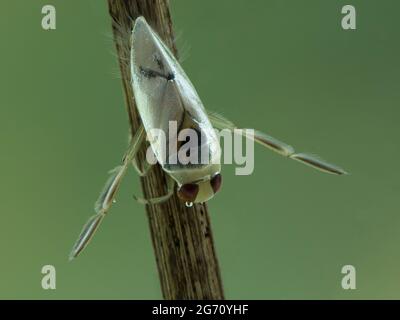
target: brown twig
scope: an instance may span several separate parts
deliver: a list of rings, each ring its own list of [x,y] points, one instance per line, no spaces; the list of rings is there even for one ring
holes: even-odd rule
[[[174,195],[168,202],[158,205],[148,205],[146,208],[156,260],[158,268],[162,291],[164,299],[223,299],[224,297],[220,273],[212,235],[209,214],[206,204],[197,204],[190,208],[186,207],[183,202]],[[108,0],[109,12],[112,18],[112,25],[119,61],[131,129],[133,134],[140,124],[140,119],[135,104],[131,84],[131,79],[129,65],[129,36],[134,20],[139,16],[144,16],[147,21],[176,55],[177,51],[174,41],[172,23],[167,0]],[[151,170],[147,176],[140,179],[145,198],[157,197],[167,193],[165,175],[158,164]],[[145,147],[143,147],[137,158],[139,165],[145,160]]]

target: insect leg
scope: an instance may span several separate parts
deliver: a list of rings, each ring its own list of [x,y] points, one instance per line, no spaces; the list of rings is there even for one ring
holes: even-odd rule
[[[300,162],[323,172],[339,175],[347,174],[347,172],[341,168],[335,165],[320,159],[318,156],[304,153],[296,153],[293,147],[273,137],[259,131],[254,130],[254,135],[250,134],[246,129],[235,131],[248,138],[276,152],[281,155]],[[221,130],[226,129],[233,130],[237,129],[235,124],[218,113],[212,112],[208,112],[209,118],[214,127]]]
[[[166,201],[172,196],[174,192],[175,182],[169,175],[166,175],[167,183],[167,192],[165,195],[158,197],[148,199],[136,197],[135,195],[133,196],[135,200],[142,204],[157,204],[162,203]]]
[[[92,216],[84,226],[69,256],[70,260],[78,256],[88,244],[101,223],[112,204],[121,182],[129,165],[139,149],[139,148],[145,137],[143,125],[141,126],[135,134],[131,141],[129,148],[123,159],[123,164],[110,171],[110,176],[95,205],[95,210],[96,214]]]
[[[143,177],[146,176],[152,167],[152,163],[151,165],[148,161],[144,161],[142,164],[142,168],[140,168],[136,160],[136,158],[135,157],[132,161],[132,164],[135,169],[139,175],[139,176]]]

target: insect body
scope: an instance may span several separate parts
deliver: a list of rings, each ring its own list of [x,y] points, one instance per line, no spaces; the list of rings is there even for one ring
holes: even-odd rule
[[[236,126],[230,121],[218,114],[206,111],[192,84],[176,59],[159,37],[147,23],[143,17],[139,17],[135,21],[131,37],[131,63],[132,86],[137,107],[141,118],[142,124],[133,137],[129,148],[124,158],[122,165],[113,170],[109,179],[95,206],[96,213],[85,225],[71,253],[70,258],[74,258],[84,249],[95,232],[109,209],[112,203],[121,181],[129,165],[133,164],[139,172],[135,160],[135,155],[144,141],[146,134],[157,161],[168,176],[168,193],[162,197],[150,199],[138,199],[141,203],[154,204],[165,201],[176,191],[178,196],[189,206],[193,203],[204,202],[212,198],[220,188],[222,182],[220,160],[220,147],[218,139],[213,128],[234,130]],[[254,135],[248,135],[246,131],[240,131],[243,135],[284,156],[298,161],[327,173],[340,175],[346,173],[343,169],[321,160],[314,156],[301,153],[296,153],[292,147],[266,134],[256,131]],[[189,128],[201,138],[195,150],[199,153],[198,158],[206,153],[205,161],[183,164],[177,156],[178,150],[168,147],[179,144],[179,133]],[[165,133],[165,140],[150,133],[155,130],[160,130]],[[147,163],[147,167],[140,174],[144,175],[151,166]],[[177,131],[171,130],[171,123],[175,123]]]
[[[142,17],[136,20],[132,34],[131,69],[133,90],[138,110],[140,114],[145,131],[149,132],[153,129],[161,129],[168,138],[167,145],[177,142],[177,133],[185,129],[191,129],[201,134],[201,149],[206,149],[213,158],[205,163],[199,163],[195,166],[186,166],[176,161],[171,163],[171,156],[176,155],[175,149],[166,160],[165,153],[165,145],[161,143],[161,139],[150,139],[150,143],[160,165],[178,184],[178,196],[188,202],[203,202],[208,200],[218,191],[221,179],[220,174],[220,162],[219,141],[205,110],[193,86],[183,70],[172,54],[146,22]],[[177,129],[176,133],[171,132],[171,122],[176,124]]]

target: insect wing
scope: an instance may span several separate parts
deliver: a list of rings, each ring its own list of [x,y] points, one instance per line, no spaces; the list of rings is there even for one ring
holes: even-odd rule
[[[131,68],[133,89],[137,106],[153,150],[159,163],[167,170],[169,159],[174,158],[173,152],[166,154],[171,150],[170,146],[177,142],[179,131],[186,128],[192,128],[202,134],[201,144],[207,146],[214,157],[219,157],[219,142],[196,91],[180,65],[166,46],[148,24],[143,17],[139,17],[135,22],[132,34]],[[166,142],[158,136],[151,135],[154,129],[163,131]],[[171,122],[176,123],[171,128]],[[175,166],[174,170],[180,168]],[[216,161],[220,159],[212,159]]]

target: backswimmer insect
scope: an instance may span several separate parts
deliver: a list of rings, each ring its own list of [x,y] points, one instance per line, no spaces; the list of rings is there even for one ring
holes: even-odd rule
[[[145,140],[147,134],[154,129],[160,129],[168,132],[169,121],[176,121],[179,130],[190,128],[202,135],[201,145],[206,147],[209,152],[211,161],[193,166],[179,163],[171,164],[162,157],[160,140],[149,138],[149,142],[158,162],[167,174],[168,188],[168,193],[162,197],[150,199],[138,199],[141,203],[156,204],[165,201],[176,191],[177,195],[190,206],[194,203],[204,202],[210,199],[219,191],[222,181],[220,159],[220,145],[213,128],[235,130],[236,126],[230,121],[218,114],[206,111],[196,91],[180,65],[168,48],[148,24],[142,16],[135,20],[131,36],[130,62],[132,79],[132,86],[136,103],[142,122],[140,127],[132,138],[122,164],[114,169],[95,205],[95,215],[91,217],[84,227],[70,254],[70,259],[75,258],[87,245],[111,206],[120,184],[130,164],[134,166],[141,175],[145,175],[152,165],[145,163],[146,167],[141,171],[136,165],[135,156],[140,147]],[[337,166],[324,161],[315,156],[302,153],[296,153],[291,146],[259,131],[254,131],[254,135],[248,135],[245,131],[241,131],[243,135],[268,148],[286,157],[300,162],[327,173],[339,175],[347,174],[344,170]]]

